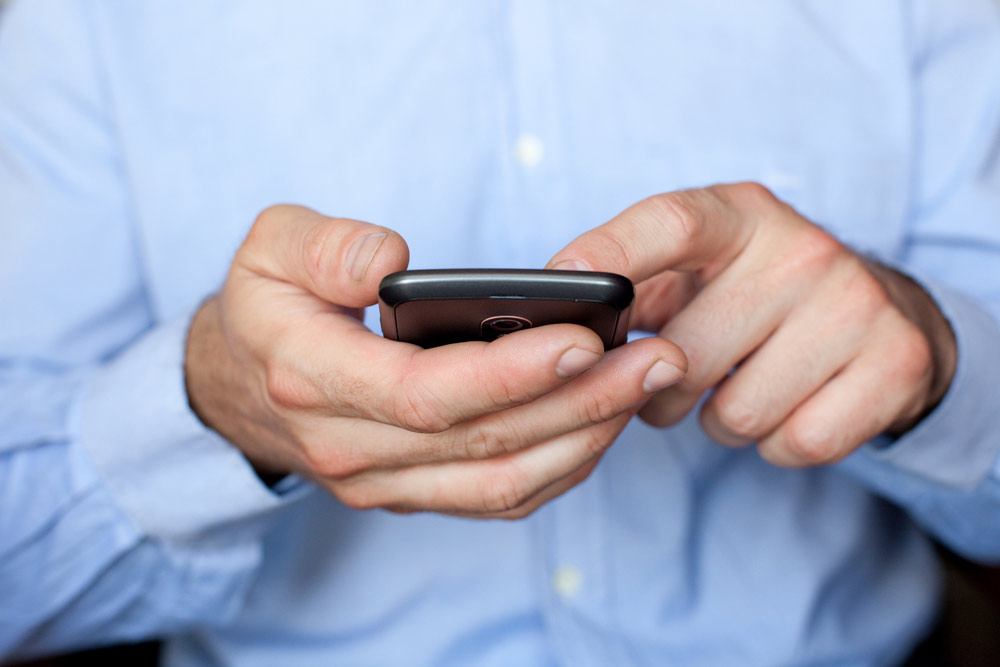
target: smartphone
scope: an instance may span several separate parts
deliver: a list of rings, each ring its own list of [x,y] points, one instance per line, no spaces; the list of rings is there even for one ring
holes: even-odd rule
[[[491,341],[514,332],[555,323],[572,323],[588,327],[600,336],[607,350],[625,343],[635,288],[628,278],[614,273],[575,271],[499,269],[403,270],[386,276],[379,286],[379,305],[382,330],[384,337],[416,344],[425,348],[473,340]]]

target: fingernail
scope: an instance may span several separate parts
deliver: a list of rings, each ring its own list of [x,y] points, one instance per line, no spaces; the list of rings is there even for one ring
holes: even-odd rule
[[[684,374],[682,370],[662,360],[658,360],[647,372],[643,381],[643,390],[647,393],[654,393],[674,384],[682,378]]]
[[[551,270],[576,271],[592,271],[591,267],[583,261],[575,259],[561,261],[551,267]]]
[[[560,358],[557,364],[556,372],[559,377],[564,379],[576,376],[595,365],[602,356],[592,351],[586,350],[581,348],[573,347],[566,351]]]
[[[354,280],[359,281],[363,279],[368,268],[387,234],[383,232],[377,232],[360,237],[352,244],[347,253],[346,260],[350,277]]]

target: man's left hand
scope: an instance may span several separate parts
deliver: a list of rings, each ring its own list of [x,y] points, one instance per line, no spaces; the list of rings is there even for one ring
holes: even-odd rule
[[[877,435],[904,433],[941,400],[950,384],[956,364],[956,346],[950,326],[926,292],[910,278],[856,254],[759,185],[746,182],[657,195],[636,204],[606,224],[580,236],[552,259],[549,268],[609,271],[629,276],[638,286],[632,328],[653,331],[681,346],[689,358],[689,372],[682,382],[655,395],[639,414],[648,423],[664,426],[679,422],[708,390],[715,389],[701,410],[701,424],[709,436],[722,444],[738,446],[756,442],[762,457],[780,466],[820,465],[837,461]]]

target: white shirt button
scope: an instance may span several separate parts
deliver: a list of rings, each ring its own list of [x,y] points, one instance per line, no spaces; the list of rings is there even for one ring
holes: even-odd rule
[[[532,168],[538,165],[544,159],[545,148],[543,143],[536,135],[526,134],[519,137],[514,148],[514,153],[517,160],[524,168]]]
[[[554,591],[560,596],[564,598],[573,598],[579,591],[583,582],[583,576],[581,571],[576,567],[571,565],[559,566],[554,570],[551,581]]]

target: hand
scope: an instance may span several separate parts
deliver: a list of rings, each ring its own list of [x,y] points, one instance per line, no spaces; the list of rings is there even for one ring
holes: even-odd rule
[[[241,449],[258,470],[301,473],[317,481],[350,507],[405,511],[428,510],[472,516],[513,518],[523,516],[582,481],[647,397],[682,377],[685,359],[677,347],[662,340],[640,341],[605,354],[599,336],[582,326],[558,325],[520,331],[490,343],[472,342],[427,349],[378,337],[361,324],[361,308],[375,302],[380,278],[407,265],[408,251],[402,237],[389,230],[357,221],[327,218],[304,208],[281,206],[262,212],[236,256],[220,295],[208,300],[198,312],[190,330],[185,368],[190,404],[204,422]]]
[[[781,466],[815,465],[837,461],[879,433],[906,431],[942,398],[954,374],[956,351],[951,328],[928,295],[909,278],[860,257],[757,184],[734,184],[654,196],[626,210],[610,222],[579,237],[555,256],[549,266],[610,271],[625,274],[638,284],[634,327],[654,331],[682,346],[690,365],[684,381],[652,398],[639,415],[653,425],[670,425],[685,417],[705,391],[715,389],[700,413],[705,433],[722,444],[738,446],[757,441],[761,456]]]

